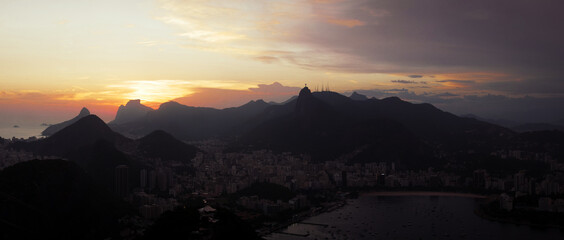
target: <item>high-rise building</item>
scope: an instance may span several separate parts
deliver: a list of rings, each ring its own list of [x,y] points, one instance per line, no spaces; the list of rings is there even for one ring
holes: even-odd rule
[[[148,181],[149,190],[151,191],[155,189],[157,180],[156,182],[157,175],[155,171],[154,170],[150,170],[149,174]]]
[[[144,189],[147,187],[148,177],[147,171],[146,169],[142,169],[141,171],[140,169],[140,186],[143,190]]]
[[[157,175],[157,181],[158,187],[160,191],[166,191],[168,188],[168,175],[166,171],[162,170],[160,170]]]
[[[128,166],[126,165],[120,165],[115,168],[115,191],[118,197],[126,197],[129,193],[129,185]]]

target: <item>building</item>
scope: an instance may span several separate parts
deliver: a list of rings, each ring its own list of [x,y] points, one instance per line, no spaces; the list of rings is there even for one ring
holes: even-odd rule
[[[123,197],[127,197],[129,193],[129,177],[128,173],[129,169],[127,165],[120,165],[115,168],[115,191],[116,195],[123,198]]]

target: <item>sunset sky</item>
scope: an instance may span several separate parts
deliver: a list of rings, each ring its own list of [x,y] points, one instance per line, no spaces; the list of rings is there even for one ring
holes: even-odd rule
[[[112,120],[119,105],[131,99],[141,99],[144,104],[157,108],[160,103],[172,100],[191,106],[208,106],[220,108],[240,105],[252,99],[262,98],[268,101],[282,101],[294,95],[306,83],[313,89],[328,85],[332,91],[348,94],[355,90],[377,98],[395,95],[412,102],[430,102],[441,108],[458,114],[472,113],[491,118],[514,118],[521,121],[555,121],[564,118],[564,46],[564,1],[479,0],[475,1],[439,0],[435,1],[323,0],[191,0],[107,0],[0,0],[0,123],[12,124],[29,121],[54,123],[75,116],[84,105],[107,121]]]

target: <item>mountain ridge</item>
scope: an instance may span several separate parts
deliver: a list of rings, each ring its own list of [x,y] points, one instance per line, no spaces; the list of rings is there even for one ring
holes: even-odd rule
[[[128,101],[126,105],[120,105],[117,112],[114,120],[108,124],[121,124],[137,120],[147,114],[149,112],[154,110],[146,105],[141,104],[141,100],[137,99]]]

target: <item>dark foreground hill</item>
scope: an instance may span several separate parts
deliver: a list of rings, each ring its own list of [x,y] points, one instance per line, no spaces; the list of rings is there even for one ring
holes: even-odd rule
[[[116,167],[122,165],[128,165],[130,182],[138,184],[139,170],[149,164],[148,159],[188,161],[193,158],[198,149],[175,139],[171,135],[161,131],[155,132],[139,140],[132,140],[112,131],[102,120],[95,115],[89,115],[59,131],[50,137],[32,142],[18,142],[11,145],[12,148],[29,151],[39,156],[50,156],[61,157],[73,161],[85,170],[97,183],[111,191],[114,189],[114,176]]]
[[[168,133],[161,130],[157,130],[137,140],[138,144],[138,149],[145,156],[153,158],[159,158],[165,161],[187,161],[193,158],[199,150],[195,147],[191,145],[186,144],[178,140]]]
[[[116,235],[119,228],[118,219],[130,212],[125,204],[103,189],[95,185],[88,175],[73,162],[61,160],[35,160],[17,164],[0,171],[0,239],[101,239]]]
[[[31,147],[34,152],[43,155],[51,155],[65,157],[80,155],[84,148],[91,146],[97,142],[102,140],[113,144],[120,142],[129,141],[126,138],[112,131],[100,118],[95,115],[89,115],[80,119],[74,123],[62,129],[51,136],[33,143]]]

